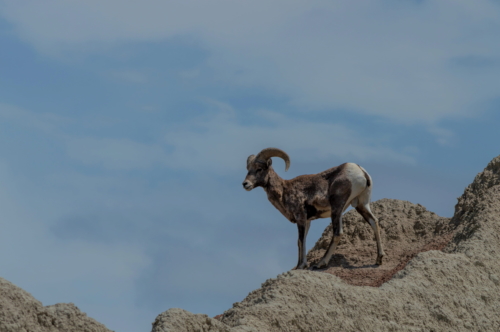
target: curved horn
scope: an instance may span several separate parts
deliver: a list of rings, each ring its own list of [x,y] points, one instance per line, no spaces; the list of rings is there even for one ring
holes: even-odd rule
[[[253,155],[250,155],[247,159],[247,168],[249,164],[254,161],[255,157],[255,155],[251,154]]]
[[[263,160],[267,162],[268,159],[272,157],[278,157],[282,158],[285,162],[285,171],[289,170],[290,164],[290,159],[287,153],[286,154],[283,150],[276,148],[267,148],[258,153],[254,160],[259,160],[257,159]]]

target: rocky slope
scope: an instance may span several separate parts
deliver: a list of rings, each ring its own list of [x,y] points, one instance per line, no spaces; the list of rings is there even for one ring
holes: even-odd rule
[[[264,282],[261,288],[250,293],[243,301],[236,303],[218,319],[177,309],[171,309],[159,315],[153,325],[153,332],[180,331],[225,331],[229,332],[272,331],[500,331],[500,264],[496,261],[500,252],[500,156],[491,161],[483,172],[478,174],[459,199],[454,217],[450,220],[438,217],[420,206],[396,200],[382,200],[373,204],[374,213],[380,219],[386,253],[399,263],[392,267],[390,258],[385,269],[371,266],[375,258],[375,246],[370,231],[352,212],[346,215],[346,238],[329,267],[322,271],[290,271]],[[308,256],[311,262],[318,258],[330,234],[326,231]]]
[[[378,217],[381,230],[381,236],[386,255],[382,266],[375,266],[376,254],[376,244],[372,228],[356,211],[352,210],[346,213],[343,218],[344,225],[344,235],[329,264],[328,268],[322,271],[338,276],[349,284],[361,286],[378,286],[392,278],[395,273],[400,270],[418,253],[430,250],[440,250],[450,241],[455,225],[447,218],[441,217],[427,210],[421,205],[394,199],[382,199],[371,204],[372,211]],[[331,224],[324,231],[322,236],[308,254],[308,261],[312,266],[323,256],[332,238],[332,229]]]
[[[74,304],[58,304],[45,307],[29,293],[7,281],[4,279],[0,278],[0,332],[113,332],[104,326],[80,311]]]

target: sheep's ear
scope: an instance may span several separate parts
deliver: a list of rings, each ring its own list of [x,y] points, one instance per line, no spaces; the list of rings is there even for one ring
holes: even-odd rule
[[[255,155],[250,155],[247,159],[247,169],[251,162],[252,163],[254,161],[255,157]]]
[[[272,160],[270,157],[267,161],[267,167],[271,166],[272,164]]]

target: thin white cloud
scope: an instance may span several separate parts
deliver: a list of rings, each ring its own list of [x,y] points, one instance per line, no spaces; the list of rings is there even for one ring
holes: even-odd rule
[[[146,169],[157,164],[164,164],[168,162],[166,154],[160,146],[139,143],[129,139],[101,138],[71,138],[66,141],[67,152],[70,157],[86,164],[98,166],[108,169],[128,170],[139,169]]]
[[[454,133],[450,130],[443,128],[435,126],[430,126],[428,130],[430,130],[428,131],[436,136],[436,140],[440,145],[445,146],[451,146],[456,140]]]
[[[111,43],[124,41],[155,40],[167,38],[177,34],[198,33],[208,29],[214,32],[223,34],[227,37],[234,38],[244,31],[252,35],[256,32],[264,32],[276,24],[309,7],[296,0],[288,1],[281,0],[271,3],[262,1],[258,3],[251,1],[236,2],[227,0],[218,0],[210,2],[201,2],[194,0],[188,0],[180,2],[169,2],[150,0],[140,2],[111,0],[106,2],[94,0],[81,1],[48,0],[42,4],[35,0],[30,0],[18,4],[8,1],[1,1],[1,15],[10,21],[15,23],[18,30],[25,39],[33,43],[40,49],[50,52],[50,48],[70,46],[99,42]],[[226,29],[231,26],[236,26],[236,29]],[[259,19],[259,24],[255,25],[255,19]],[[281,9],[286,5],[287,11]],[[256,30],[251,33],[249,28]]]
[[[110,78],[121,82],[127,83],[142,84],[147,82],[148,78],[146,74],[142,72],[135,70],[122,70],[118,71],[113,71],[108,74]]]
[[[210,64],[219,80],[232,84],[259,86],[289,97],[292,103],[305,109],[348,109],[359,113],[379,116],[398,122],[436,124],[441,120],[452,117],[478,116],[478,105],[500,96],[497,78],[500,74],[500,66],[493,66],[487,70],[473,70],[455,59],[472,58],[500,60],[500,45],[497,40],[500,29],[500,6],[493,1],[481,0],[472,2],[454,1],[397,2],[390,5],[384,2],[323,1],[311,2],[289,1],[231,1],[223,0],[204,2],[188,0],[180,2],[144,1],[74,1],[52,0],[42,1],[2,1],[0,14],[12,23],[20,35],[44,53],[57,54],[68,49],[80,52],[101,51],[117,44],[138,41],[162,41],[174,36],[194,35],[211,53]]]
[[[346,160],[389,160],[411,164],[415,162],[412,154],[404,150],[397,151],[389,147],[383,142],[377,142],[363,133],[357,132],[341,124],[312,122],[302,118],[295,118],[264,110],[255,111],[254,118],[259,123],[249,125],[237,119],[237,112],[230,105],[215,101],[208,101],[219,110],[211,116],[197,118],[183,125],[175,124],[170,126],[162,141],[149,144],[141,143],[129,138],[76,137],[70,133],[62,134],[61,127],[65,124],[75,121],[52,114],[38,114],[8,105],[0,104],[0,117],[22,126],[40,130],[52,136],[63,144],[69,157],[84,164],[111,170],[143,170],[156,166],[207,172],[239,171],[243,160],[250,154],[270,145],[282,148],[292,154],[294,160],[301,161],[313,160],[319,161],[333,157],[337,157]],[[441,129],[438,134],[442,137],[448,133]]]
[[[36,113],[14,106],[0,103],[0,119],[22,126],[42,131],[46,133],[53,133],[58,128],[73,121],[68,118],[62,117],[52,113]]]
[[[199,170],[222,172],[230,170],[241,170],[249,154],[258,152],[263,148],[270,146],[282,148],[291,155],[292,160],[303,161],[313,160],[320,161],[334,156],[347,160],[389,160],[404,163],[414,163],[413,156],[396,151],[382,144],[378,144],[364,133],[356,132],[340,124],[311,122],[298,118],[293,118],[267,111],[259,111],[256,115],[264,125],[247,125],[237,120],[236,113],[229,105],[220,104],[221,111],[210,118],[201,118],[189,126],[172,128],[165,136],[165,141],[173,150],[168,159],[167,164],[172,167]]]
[[[300,118],[295,118],[264,110],[256,111],[253,118],[259,122],[250,125],[238,120],[236,111],[228,104],[212,102],[219,108],[218,112],[210,116],[200,117],[182,125],[176,124],[169,127],[162,142],[147,144],[137,142],[127,138],[101,138],[91,137],[81,138],[69,137],[65,139],[66,149],[68,156],[85,164],[112,170],[125,170],[146,169],[156,166],[184,169],[205,173],[209,172],[222,173],[229,171],[239,171],[249,154],[256,153],[261,149],[270,146],[282,148],[289,153],[294,161],[323,161],[335,157],[348,161],[366,161],[387,160],[409,164],[415,164],[414,156],[407,150],[397,151],[387,146],[385,141],[379,141],[363,132],[357,132],[341,124],[313,122]]]

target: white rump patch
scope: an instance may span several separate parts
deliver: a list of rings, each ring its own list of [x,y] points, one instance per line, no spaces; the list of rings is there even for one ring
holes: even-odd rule
[[[355,208],[358,206],[358,197],[356,197],[351,201],[351,205],[354,209]]]

